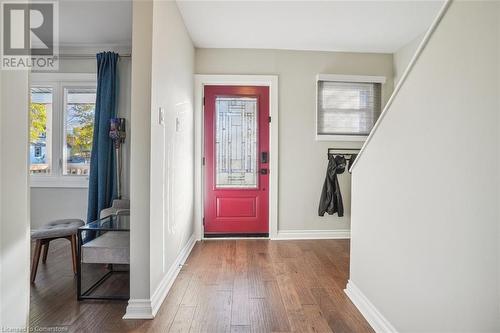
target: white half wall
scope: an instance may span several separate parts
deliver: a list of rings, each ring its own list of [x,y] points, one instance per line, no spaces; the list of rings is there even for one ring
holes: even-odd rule
[[[399,332],[499,332],[499,208],[500,139],[499,64],[500,59],[499,2],[456,2],[452,4],[387,111],[386,115],[353,169],[351,261],[350,281],[363,296],[353,300],[374,306],[367,316],[378,314],[378,323],[390,323]]]
[[[394,86],[396,86],[405,71],[418,48],[418,47],[422,41],[425,34],[421,34],[414,39],[410,42],[402,47],[393,54],[394,66]]]
[[[339,177],[345,208],[344,217],[340,218],[337,215],[318,217],[318,205],[327,166],[327,149],[331,147],[348,148],[359,148],[363,142],[325,142],[315,140],[316,74],[343,74],[385,76],[387,80],[382,89],[383,105],[387,101],[393,90],[393,59],[391,54],[344,53],[332,52],[238,49],[202,49],[196,49],[196,74],[232,74],[279,75],[278,97],[279,101],[279,137],[278,238],[309,238],[313,232],[315,237],[330,238],[348,234],[350,227],[350,203],[351,177],[347,172]]]
[[[27,328],[28,323],[30,291],[29,282],[29,262],[30,254],[29,231],[29,203],[28,180],[28,71],[0,71],[0,330],[15,330]]]

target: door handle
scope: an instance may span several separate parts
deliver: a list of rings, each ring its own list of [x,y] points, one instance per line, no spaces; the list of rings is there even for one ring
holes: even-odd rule
[[[264,168],[260,169],[260,174],[263,175],[267,175],[268,174],[268,170]]]

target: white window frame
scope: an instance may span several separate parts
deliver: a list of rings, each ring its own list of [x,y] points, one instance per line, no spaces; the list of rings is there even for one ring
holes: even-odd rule
[[[52,87],[53,91],[52,120],[51,128],[52,132],[51,141],[51,173],[48,175],[38,174],[30,175],[30,187],[37,187],[81,188],[88,188],[88,175],[63,175],[63,152],[64,140],[65,99],[64,88],[81,87],[97,88],[97,78],[95,73],[31,73],[31,83],[30,87]],[[29,92],[31,95],[31,88]]]
[[[329,74],[318,74],[316,78],[315,110],[315,135],[316,141],[365,141],[368,137],[368,135],[342,135],[322,134],[318,134],[318,114],[319,112],[318,107],[319,81],[342,82],[348,82],[371,83],[380,83],[382,86],[386,81],[386,77],[382,76],[351,75]]]

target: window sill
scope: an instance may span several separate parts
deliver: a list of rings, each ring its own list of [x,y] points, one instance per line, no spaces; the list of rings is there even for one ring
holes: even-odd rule
[[[368,137],[368,135],[330,135],[322,134],[324,135],[317,134],[316,137],[316,141],[336,141],[365,142]]]
[[[30,187],[35,188],[88,188],[88,176],[35,176],[30,176]]]

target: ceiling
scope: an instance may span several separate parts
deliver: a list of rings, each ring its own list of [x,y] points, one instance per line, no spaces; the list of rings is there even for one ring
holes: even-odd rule
[[[196,47],[233,48],[251,48],[391,53],[408,43],[427,30],[444,1],[273,1],[194,1],[176,0],[188,30]],[[83,48],[98,48],[103,45],[109,49],[130,49],[132,41],[132,0],[61,0],[59,4],[60,45],[62,49]]]
[[[205,48],[253,48],[359,52],[393,53],[423,33],[428,29],[444,1],[186,1],[176,0],[188,30],[196,47]]]
[[[132,2],[128,0],[115,1],[105,0],[94,1],[90,0],[65,0],[59,2],[59,40],[61,48],[87,47],[92,48],[101,46],[105,46],[109,49],[114,47],[123,49],[131,47],[132,37]]]

